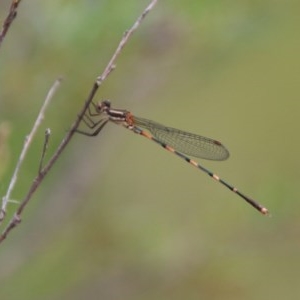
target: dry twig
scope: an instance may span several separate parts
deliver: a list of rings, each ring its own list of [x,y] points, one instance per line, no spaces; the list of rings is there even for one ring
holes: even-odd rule
[[[32,129],[30,133],[25,139],[24,144],[15,169],[5,196],[2,199],[2,204],[0,212],[0,225],[3,220],[6,214],[7,203],[8,204],[10,200],[10,196],[13,189],[17,180],[18,173],[26,155],[30,145],[44,117],[45,111],[59,85],[61,80],[59,79],[58,78],[50,89],[47,95],[43,105],[34,124]]]
[[[7,32],[15,18],[16,18],[18,5],[20,4],[21,0],[13,0],[11,4],[9,12],[2,26],[2,28],[0,32],[0,48],[1,46],[1,45]]]
[[[151,0],[150,3],[143,12],[138,18],[131,28],[124,33],[122,38],[112,57],[101,75],[97,77],[81,111],[80,112],[76,120],[71,127],[53,155],[48,162],[44,167],[41,166],[38,173],[29,189],[28,193],[18,206],[14,215],[9,222],[6,228],[5,228],[0,236],[0,243],[5,239],[12,229],[16,227],[20,223],[21,219],[21,214],[36,190],[40,185],[47,174],[53,166],[63,151],[69,143],[71,139],[79,125],[84,115],[95,95],[98,89],[102,83],[109,75],[115,67],[115,62],[117,58],[133,33],[140,25],[146,16],[153,8],[157,2],[157,0]],[[45,140],[44,148],[47,146],[47,141]],[[43,152],[41,161],[43,160],[44,152]],[[6,202],[8,198],[10,197],[6,197]]]

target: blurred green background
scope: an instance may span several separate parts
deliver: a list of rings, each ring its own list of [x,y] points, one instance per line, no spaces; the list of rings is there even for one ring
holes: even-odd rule
[[[232,157],[226,162],[201,161],[202,164],[269,208],[273,217],[264,217],[238,197],[204,174],[148,141],[120,127],[109,124],[97,139],[76,135],[26,209],[21,224],[0,247],[0,273],[1,299],[291,299],[300,299],[299,180],[299,88],[300,76],[299,1],[201,1],[195,0],[179,1],[161,0],[127,45],[117,63],[117,67],[98,92],[96,99],[110,98],[114,107],[127,109],[138,115],[161,123],[220,140],[229,148]],[[52,134],[47,157],[50,157],[79,111],[95,79],[106,65],[125,30],[131,26],[148,2],[139,0],[65,1],[24,1],[20,5],[17,17],[0,50],[0,191],[5,193],[25,137],[31,128],[48,90],[56,78],[63,76],[64,80],[48,110],[44,121],[25,161],[12,199],[22,200],[36,174],[46,128],[51,128]],[[10,1],[0,2],[0,20],[6,16]],[[15,204],[9,204],[9,215],[15,210]]]

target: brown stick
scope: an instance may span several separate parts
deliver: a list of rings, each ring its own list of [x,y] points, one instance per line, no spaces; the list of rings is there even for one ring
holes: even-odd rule
[[[18,206],[14,215],[9,222],[6,228],[5,228],[0,236],[0,243],[5,240],[7,236],[11,231],[14,228],[21,222],[21,215],[34,193],[40,185],[47,174],[60,156],[63,151],[69,143],[76,130],[81,122],[82,118],[89,106],[102,82],[106,79],[115,67],[115,62],[117,58],[133,33],[141,24],[146,16],[153,8],[157,2],[157,0],[152,0],[143,12],[138,18],[130,29],[125,32],[119,44],[103,72],[100,76],[97,77],[81,111],[79,113],[77,118],[58,147],[56,151],[45,166],[41,169],[39,171],[37,175],[33,181],[25,197]],[[5,210],[3,214],[5,215]]]
[[[0,48],[6,34],[17,15],[17,10],[19,3],[20,5],[21,0],[13,0],[11,4],[9,12],[2,26],[2,28],[0,32]]]

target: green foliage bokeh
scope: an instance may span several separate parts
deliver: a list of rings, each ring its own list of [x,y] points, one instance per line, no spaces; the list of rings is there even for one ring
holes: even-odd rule
[[[295,1],[160,1],[128,43],[117,62],[117,67],[98,92],[96,99],[110,98],[114,107],[127,109],[138,115],[161,123],[221,140],[230,149],[230,160],[223,162],[200,162],[270,209],[272,218],[263,217],[237,197],[205,175],[148,141],[112,124],[107,125],[99,137],[93,139],[79,135],[74,138],[26,209],[22,222],[1,246],[0,257],[1,299],[242,299],[295,299],[300,296],[298,285],[299,271],[298,253],[300,244],[298,237],[299,191],[298,138],[300,46],[299,31],[299,4]],[[52,135],[46,157],[50,157],[79,111],[97,75],[102,72],[123,34],[147,5],[147,1],[29,1],[23,0],[15,20],[0,50],[0,189],[4,195],[25,137],[31,128],[48,90],[56,78],[62,76],[64,80],[46,113],[46,117],[23,165],[13,197],[17,201],[23,198],[37,171],[45,128],[51,128]],[[6,16],[10,1],[0,3],[0,21]],[[16,205],[12,203],[9,207],[9,216]]]

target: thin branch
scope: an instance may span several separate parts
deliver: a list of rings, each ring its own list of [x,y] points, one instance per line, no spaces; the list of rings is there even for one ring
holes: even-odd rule
[[[53,85],[50,89],[47,95],[43,105],[40,111],[31,131],[29,135],[27,136],[26,136],[24,144],[15,169],[5,196],[2,199],[2,204],[0,212],[0,225],[3,220],[6,214],[6,210],[8,202],[9,202],[10,196],[17,180],[18,173],[26,155],[30,145],[36,133],[38,128],[43,120],[45,111],[47,107],[59,85],[61,81],[60,79],[57,79]]]
[[[0,48],[6,34],[17,15],[17,10],[19,3],[20,5],[21,0],[13,0],[11,4],[9,12],[2,26],[2,28],[0,32]]]
[[[110,73],[115,67],[114,63],[115,63],[116,59],[119,55],[130,37],[133,33],[140,25],[146,16],[153,8],[156,4],[158,0],[152,0],[148,6],[144,11],[138,18],[131,28],[124,33],[122,38],[116,50],[108,64],[103,73],[101,76],[98,76],[96,82],[99,87],[101,84]]]
[[[63,151],[69,143],[72,137],[76,131],[85,113],[93,99],[98,89],[102,83],[109,75],[115,67],[115,62],[117,58],[133,33],[140,25],[146,16],[153,8],[157,2],[157,0],[152,0],[130,29],[125,32],[121,40],[112,57],[101,75],[97,77],[83,107],[79,113],[77,118],[51,158],[44,168],[40,170],[38,174],[33,181],[32,185],[31,185],[27,194],[18,207],[14,215],[9,222],[7,226],[4,230],[0,236],[0,243],[6,238],[10,231],[18,225],[21,221],[21,214],[36,190],[40,185],[47,174],[53,166]]]
[[[45,137],[42,153],[39,166],[39,172],[40,174],[43,166],[45,156],[48,146],[51,133],[51,131],[48,127],[45,132]]]

